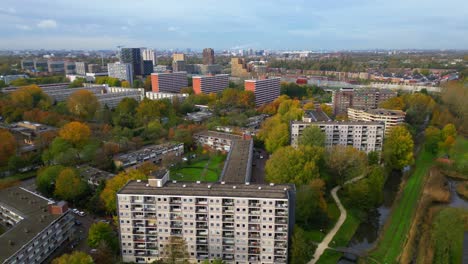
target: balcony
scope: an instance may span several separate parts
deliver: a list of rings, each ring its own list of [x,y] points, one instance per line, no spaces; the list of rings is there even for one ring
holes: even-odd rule
[[[275,240],[287,240],[287,236],[282,234],[275,234]]]
[[[276,210],[276,215],[282,216],[286,216],[288,214],[287,211],[281,210]]]
[[[223,199],[222,205],[225,206],[232,206],[234,205],[234,201],[231,199]]]
[[[285,218],[278,218],[275,220],[275,224],[287,224],[287,219]]]
[[[146,221],[146,226],[149,227],[156,227],[157,223],[156,221]]]
[[[176,230],[171,230],[171,233],[169,233],[173,236],[182,236],[183,234],[182,235],[182,230],[178,229],[174,229]]]
[[[195,204],[198,205],[206,205],[208,204],[208,200],[204,198],[198,198],[195,200]]]
[[[252,215],[260,215],[261,213],[260,209],[249,209],[249,214]]]
[[[170,198],[169,203],[172,204],[181,204],[182,202],[181,198]]]
[[[143,206],[131,206],[131,211],[143,211]]]
[[[248,230],[251,231],[260,231],[260,225],[258,224],[249,224],[249,226]]]
[[[196,207],[196,213],[207,213],[208,211],[206,207],[204,206],[202,207]]]
[[[287,208],[288,206],[289,205],[285,202],[277,202],[276,204],[276,208]]]
[[[287,227],[282,225],[283,226],[276,226],[275,231],[276,232],[287,232]]]
[[[156,201],[155,198],[153,198],[145,197],[144,202],[145,203],[154,203]]]
[[[136,242],[145,242],[145,237],[143,236],[134,236],[133,241]]]
[[[143,229],[133,229],[133,232],[131,233],[136,234],[145,234],[145,230]]]
[[[258,262],[260,261],[260,257],[258,256],[253,255],[249,255],[248,260],[252,262]]]
[[[261,207],[261,203],[260,202],[256,200],[257,201],[249,201],[249,207]]]
[[[234,229],[234,225],[232,224],[223,224],[223,229]]]
[[[198,236],[207,236],[208,235],[208,231],[204,230],[200,230],[202,231],[197,231],[196,234]]]
[[[180,206],[171,206],[170,209],[171,212],[181,212],[182,210]]]
[[[147,247],[146,246],[143,242],[143,244],[135,244],[135,248],[139,249],[143,249]]]
[[[234,232],[228,231],[224,231],[223,233],[223,237],[228,238],[234,238]]]
[[[275,242],[274,246],[276,247],[274,248],[285,248],[287,247],[287,243],[285,242]]]
[[[223,222],[234,222],[234,217],[232,216],[226,216],[228,217],[223,217]]]
[[[233,260],[234,259],[234,255],[232,254],[223,254],[223,258],[221,259],[226,260]]]
[[[251,246],[260,246],[260,242],[256,240],[249,240],[248,245]]]
[[[260,239],[260,233],[258,232],[249,232],[248,237],[249,239],[253,238],[251,239]]]
[[[222,242],[223,242],[223,245],[234,245],[234,239],[224,238]]]
[[[182,221],[180,220],[182,220],[182,216],[179,214],[175,214],[171,213],[170,216],[170,220]]]
[[[232,246],[223,246],[223,251],[226,252],[233,252],[234,251],[234,247]]]
[[[196,247],[196,251],[201,252],[208,252],[208,246],[204,245],[200,246],[198,246]]]
[[[274,259],[274,263],[286,263],[286,258],[282,257],[275,257]]]
[[[149,229],[147,229],[146,232],[147,234],[156,235],[157,233],[157,229],[153,228]]]
[[[196,226],[197,229],[208,229],[208,225],[205,223],[197,223]]]
[[[258,248],[249,248],[248,253],[251,254],[260,254],[260,249]]]
[[[183,224],[178,222],[171,222],[171,223],[170,227],[173,228],[179,229],[183,228]]]
[[[225,207],[225,209],[224,207],[222,211],[223,213],[224,214],[234,214],[234,209],[229,207]]]
[[[197,259],[208,259],[209,257],[209,255],[207,254],[197,254]]]
[[[196,217],[196,221],[207,221],[207,219],[206,214],[202,214],[204,215],[197,215]]]
[[[249,217],[249,223],[260,223],[261,221],[260,217]]]
[[[286,250],[280,249],[279,250],[275,250],[274,253],[275,255],[279,255],[282,256],[286,255]]]
[[[205,238],[197,238],[196,241],[197,244],[207,244],[207,239]]]

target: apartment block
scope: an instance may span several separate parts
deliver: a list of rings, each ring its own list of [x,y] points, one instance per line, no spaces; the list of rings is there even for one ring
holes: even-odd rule
[[[154,145],[146,146],[141,149],[128,153],[116,155],[113,160],[116,167],[121,168],[127,169],[132,168],[136,168],[140,165],[145,162],[151,162],[155,164],[159,164],[166,157],[171,156],[179,156],[183,155],[184,151],[184,143],[164,143],[166,144]]]
[[[70,61],[66,61],[64,65],[65,70],[65,74],[75,74],[76,72],[76,66],[75,62]]]
[[[186,61],[186,57],[184,53],[175,53],[172,55],[173,61]]]
[[[143,49],[142,52],[142,59],[147,61],[151,61],[154,66],[158,65],[157,64],[157,58],[155,50],[151,49]]]
[[[133,68],[132,64],[128,63],[123,63],[117,62],[115,63],[109,63],[108,66],[108,76],[111,77],[117,78],[121,80],[125,80],[129,82],[131,84],[133,84]]]
[[[214,51],[212,48],[207,48],[203,49],[203,64],[206,65],[210,65],[215,64]]]
[[[50,60],[47,62],[48,72],[51,73],[64,73],[65,71],[65,63],[62,61],[54,61]]]
[[[280,78],[271,78],[268,79],[245,80],[245,90],[254,92],[255,98],[255,102],[256,106],[264,105],[272,102],[280,96]]]
[[[150,99],[151,100],[155,100],[168,99],[172,101],[173,103],[176,99],[176,97],[179,101],[179,102],[184,100],[190,95],[186,93],[160,93],[150,92],[146,92],[145,94],[146,98]]]
[[[81,75],[85,76],[88,71],[88,64],[85,62],[75,62],[76,72],[76,74]]]
[[[188,86],[187,73],[185,72],[175,72],[171,73],[151,73],[152,92],[162,92],[179,93],[181,89]]]
[[[196,95],[197,94],[202,94],[217,93],[222,91],[227,88],[228,88],[229,84],[229,75],[227,74],[221,74],[217,75],[195,76],[192,77],[193,89]]]
[[[393,97],[397,97],[397,92],[389,89],[365,88],[360,89],[348,88],[343,88],[337,91],[333,91],[332,98],[332,102],[334,110],[334,115],[341,114],[346,114],[348,108],[367,109],[373,109],[378,108],[379,104]]]
[[[0,190],[0,223],[7,228],[6,232],[0,235],[0,263],[9,264],[17,264],[24,263],[31,264],[42,263],[59,247],[73,238],[74,230],[74,216],[68,209],[67,202],[61,202],[55,203],[45,198],[27,190],[21,187],[13,187]]]
[[[180,237],[185,240],[190,263],[201,263],[206,260],[221,259],[227,264],[242,263],[288,263],[288,239],[293,229],[294,219],[295,186],[291,185],[236,183],[219,182],[215,183],[185,182],[169,181],[169,171],[159,173],[147,181],[130,181],[117,193],[121,249],[123,262],[148,263],[163,258],[166,245],[171,241],[171,237]]]
[[[30,59],[22,59],[21,62],[21,68],[24,70],[30,71],[34,70],[34,61]]]
[[[405,117],[406,113],[400,110],[378,109],[361,110],[352,108],[348,108],[348,117],[350,121],[360,121],[379,122],[383,122],[385,126],[384,130],[386,135],[393,127],[403,124],[405,121]]]
[[[34,69],[39,72],[47,72],[48,70],[48,62],[47,60],[35,59],[34,62]]]
[[[231,76],[236,77],[247,78],[251,76],[251,71],[247,66],[245,59],[241,58],[231,58]]]
[[[292,121],[291,126],[291,145],[297,148],[299,138],[300,138],[304,129],[310,126],[317,126],[325,133],[326,137],[325,143],[326,147],[330,147],[336,145],[352,146],[357,149],[368,153],[372,151],[381,151],[382,149],[384,138],[384,123],[380,122],[315,122]]]
[[[123,63],[127,63],[132,65],[133,72],[133,76],[134,75],[140,76],[143,75],[143,63],[142,56],[140,48],[121,48],[120,53],[120,62]]]

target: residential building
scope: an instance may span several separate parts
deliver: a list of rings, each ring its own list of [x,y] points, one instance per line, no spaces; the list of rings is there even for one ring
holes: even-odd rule
[[[185,61],[183,60],[173,60],[172,64],[172,68],[173,72],[177,72],[186,71],[187,66]]]
[[[75,62],[70,61],[66,61],[64,65],[65,70],[65,74],[75,74],[76,72],[76,66]]]
[[[255,97],[255,102],[256,106],[264,105],[272,102],[280,96],[280,78],[272,78],[268,79],[245,80],[245,90],[254,92]]]
[[[317,110],[304,110],[304,114],[302,120],[305,122],[325,122],[332,121],[330,117],[329,119],[328,115],[320,109],[315,109]]]
[[[219,182],[215,183],[185,182],[169,181],[169,171],[163,171],[156,174],[147,181],[129,181],[117,194],[119,223],[122,258],[124,262],[149,263],[164,257],[162,253],[173,236],[183,237],[187,245],[188,256],[191,263],[200,263],[205,260],[222,259],[226,264],[243,263],[287,263],[289,239],[293,229],[294,219],[295,186],[287,184],[260,184]]]
[[[193,89],[195,94],[202,94],[217,93],[222,91],[227,88],[228,88],[229,84],[229,75],[227,74],[221,74],[217,75],[197,76],[193,76],[192,79]]]
[[[189,113],[186,114],[185,120],[191,121],[199,124],[206,120],[207,120],[213,116],[213,114],[211,111],[204,109],[203,109],[200,111]]]
[[[325,133],[326,137],[325,146],[330,147],[336,145],[352,146],[357,149],[368,153],[372,151],[381,151],[382,149],[384,138],[384,123],[380,122],[315,122],[293,121],[291,124],[291,146],[298,147],[298,141],[304,129],[310,126],[317,126]]]
[[[238,140],[242,140],[242,136],[232,134],[212,131],[205,131],[194,134],[194,139],[197,143],[210,148],[211,149],[216,151],[229,152],[234,141]]]
[[[154,72],[154,66],[152,61],[150,60],[143,60],[143,75],[146,76],[147,76]]]
[[[117,155],[114,159],[114,163],[117,168],[122,168],[126,169],[139,167],[142,163],[147,162],[151,162],[155,164],[159,164],[165,157],[174,156],[179,156],[183,155],[184,151],[184,143],[164,143],[166,144],[154,145],[146,146],[139,150],[128,153]]]
[[[34,70],[35,66],[34,68],[34,61],[30,59],[22,59],[21,62],[21,68],[26,71],[30,71]]]
[[[176,97],[179,101],[179,102],[186,99],[189,95],[190,94],[184,93],[162,93],[150,92],[146,92],[145,97],[151,100],[155,100],[168,99],[172,101],[176,100],[175,99]]]
[[[361,110],[352,108],[348,108],[348,117],[350,121],[360,121],[379,122],[383,122],[385,126],[384,128],[386,136],[390,132],[391,128],[402,124],[405,122],[405,118],[406,112],[399,110],[379,109],[375,109]]]
[[[85,179],[90,186],[97,187],[106,181],[114,177],[116,175],[87,165],[80,165],[82,166],[77,166],[77,169],[81,177]]]
[[[106,106],[111,109],[115,108],[124,98],[132,98],[139,102],[139,101],[143,100],[144,96],[144,88],[134,88],[112,87],[108,87],[104,89],[100,93],[94,94],[99,102],[101,107]]]
[[[156,73],[164,73],[170,71],[170,67],[166,65],[157,65],[153,67],[153,72]]]
[[[141,53],[140,48],[121,48],[120,53],[120,62],[123,63],[127,63],[132,65],[133,73],[134,76],[142,76],[143,74],[143,62]]]
[[[231,58],[231,76],[236,77],[238,77],[247,78],[251,76],[251,71],[247,66],[245,59],[241,58]]]
[[[346,114],[349,107],[360,109],[373,109],[378,108],[379,104],[389,99],[397,96],[397,92],[389,89],[364,88],[360,89],[348,88],[343,88],[337,91],[333,91],[332,96],[332,102],[335,115],[342,114]]]
[[[212,48],[207,48],[203,49],[203,64],[206,65],[210,65],[215,64],[214,51]]]
[[[88,73],[99,73],[104,71],[101,66],[102,65],[96,64],[89,64],[87,68],[88,69]]]
[[[11,83],[13,81],[18,79],[29,78],[28,75],[24,74],[18,74],[14,75],[4,75],[0,76],[0,79],[4,81],[7,85]]]
[[[48,72],[51,73],[64,73],[65,71],[65,63],[62,61],[56,61],[50,60],[47,62],[48,66]]]
[[[0,223],[9,230],[0,235],[0,263],[9,264],[23,263],[34,264],[42,263],[58,248],[65,243],[70,241],[74,235],[74,216],[69,210],[66,202],[61,202],[55,203],[26,189],[19,187],[13,187],[0,190]]]
[[[152,92],[164,92],[179,93],[181,89],[188,86],[187,73],[185,72],[175,72],[171,73],[151,73]]]
[[[151,61],[154,66],[158,65],[157,64],[157,58],[155,50],[151,49],[142,49],[142,59],[145,61]]]
[[[173,61],[186,61],[186,59],[185,54],[181,53],[175,53],[172,55]]]
[[[132,64],[128,63],[114,62],[116,63],[109,63],[108,66],[108,76],[111,77],[117,78],[121,80],[125,80],[129,82],[129,83],[133,85],[133,68]]]
[[[85,62],[75,62],[76,72],[76,74],[81,75],[85,76],[88,71],[88,64]]]
[[[34,62],[34,67],[35,71],[40,72],[47,72],[48,70],[48,62],[47,60],[35,59]]]

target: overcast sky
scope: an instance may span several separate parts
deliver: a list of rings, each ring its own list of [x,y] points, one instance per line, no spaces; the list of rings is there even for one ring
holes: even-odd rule
[[[272,49],[366,49],[373,48],[394,49],[417,48],[423,49],[444,48],[468,49],[468,0],[385,0],[287,0],[236,0],[232,1],[216,0],[73,0],[2,0],[0,8],[0,49],[48,48],[85,49],[114,49],[118,45],[129,47],[152,47],[157,49],[176,48],[198,48],[212,47],[218,50],[223,49],[259,48]]]

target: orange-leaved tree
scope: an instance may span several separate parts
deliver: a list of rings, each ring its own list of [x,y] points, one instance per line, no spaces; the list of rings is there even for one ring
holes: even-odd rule
[[[61,128],[59,132],[59,136],[64,139],[68,141],[76,146],[79,146],[85,144],[88,140],[91,134],[91,130],[90,130],[89,126],[83,123],[75,121],[68,123]]]
[[[14,137],[10,132],[6,130],[0,129],[0,166],[5,166],[8,162],[9,158],[15,155],[16,147],[16,142]]]
[[[87,90],[79,90],[70,95],[67,101],[67,106],[69,111],[75,115],[81,118],[92,118],[98,109],[100,105],[95,95],[91,92]]]

